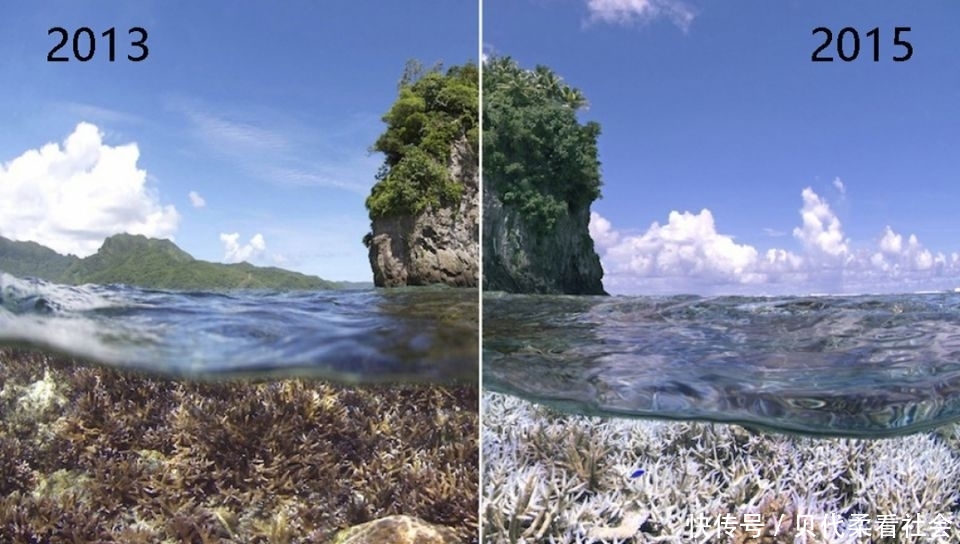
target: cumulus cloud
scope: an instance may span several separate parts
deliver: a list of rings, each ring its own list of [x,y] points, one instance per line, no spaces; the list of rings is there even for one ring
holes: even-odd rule
[[[878,269],[896,276],[908,271],[924,271],[946,266],[952,261],[945,255],[939,252],[935,254],[923,247],[916,236],[912,233],[907,239],[907,243],[903,243],[903,236],[897,233],[889,225],[885,227],[884,232],[879,242],[879,250],[870,257],[871,264]]]
[[[802,251],[794,252],[785,248],[772,248],[762,252],[751,245],[737,243],[732,236],[719,232],[712,212],[706,208],[697,213],[672,211],[665,225],[655,222],[642,234],[623,235],[607,219],[596,213],[591,213],[590,230],[604,267],[606,288],[615,292],[668,292],[770,294],[824,292],[858,292],[882,290],[945,288],[960,274],[960,253],[945,254],[924,248],[915,235],[903,236],[887,226],[875,242],[875,247],[853,250],[843,231],[841,222],[827,202],[808,187],[801,192],[800,224],[792,233]]]
[[[843,259],[849,252],[848,241],[844,236],[840,220],[833,212],[827,202],[819,197],[809,186],[802,191],[803,206],[801,210],[802,226],[793,229],[793,235],[814,258]]]
[[[10,161],[0,165],[0,235],[16,240],[34,241],[52,248],[61,253],[70,253],[83,257],[94,253],[108,236],[125,232],[159,238],[172,238],[177,229],[180,217],[174,206],[161,204],[157,191],[146,184],[147,172],[137,167],[140,152],[136,143],[112,146],[103,143],[103,135],[96,125],[83,122],[61,144],[49,143],[37,149],[31,149]]]
[[[600,248],[605,249],[615,245],[619,238],[619,233],[613,230],[610,222],[595,212],[591,212],[589,227],[589,232],[595,244]]]
[[[699,214],[670,212],[667,224],[661,225],[655,221],[643,235],[626,237],[619,243],[610,244],[606,253],[610,262],[615,264],[613,271],[645,275],[680,277],[700,277],[708,275],[718,279],[736,281],[755,266],[758,252],[752,247],[735,243],[732,237],[719,234],[716,230],[713,216],[710,210],[704,209]],[[609,222],[594,213],[593,222],[599,227],[594,230],[604,232],[599,226]],[[608,228],[604,231],[605,241],[616,240],[619,235]]]
[[[587,0],[587,5],[589,12],[589,21],[623,25],[643,24],[658,18],[666,18],[686,33],[696,16],[695,11],[686,4],[678,0]]]
[[[248,243],[242,246],[239,243],[239,233],[221,233],[219,237],[225,248],[224,261],[230,263],[248,261],[258,256],[266,250],[266,244],[262,235],[258,233],[253,236]]]
[[[902,236],[894,232],[890,226],[886,226],[885,229],[884,234],[879,243],[881,251],[888,254],[899,254],[902,249]]]
[[[188,195],[191,203],[194,208],[200,208],[205,207],[206,203],[205,199],[195,191],[190,191]]]

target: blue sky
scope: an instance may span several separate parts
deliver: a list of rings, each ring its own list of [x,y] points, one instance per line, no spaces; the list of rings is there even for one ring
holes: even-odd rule
[[[361,237],[370,229],[364,203],[382,158],[366,151],[384,129],[380,118],[396,97],[396,84],[408,58],[459,65],[478,56],[477,3],[445,0],[396,2],[351,1],[227,2],[94,1],[52,0],[41,3],[7,2],[0,10],[0,126],[0,235],[44,243],[56,249],[84,255],[95,251],[106,236],[123,230],[171,239],[199,259],[228,262],[245,259],[256,264],[281,266],[335,280],[370,281],[371,273]],[[107,62],[107,40],[101,38],[92,61],[49,63],[45,58],[58,39],[46,31],[56,25],[72,31],[84,25],[99,33],[111,27],[117,28],[117,62]],[[139,25],[148,31],[149,56],[141,63],[128,62],[128,28]]]
[[[591,228],[606,272],[605,285],[613,293],[787,293],[908,291],[960,287],[960,222],[955,211],[960,198],[960,70],[958,66],[960,4],[944,0],[925,2],[812,1],[600,0],[484,0],[484,52],[512,56],[526,67],[545,63],[586,94],[591,106],[581,117],[601,122],[600,150],[605,197],[594,204]],[[824,39],[811,33],[818,25],[832,28],[835,40],[827,51],[836,57],[836,33],[848,25],[861,31],[861,57],[852,62],[813,63],[809,57]],[[893,28],[912,26],[904,36],[914,45],[914,58],[899,64],[889,58],[904,51],[893,46]],[[880,27],[880,62],[872,61],[872,43],[865,32]]]

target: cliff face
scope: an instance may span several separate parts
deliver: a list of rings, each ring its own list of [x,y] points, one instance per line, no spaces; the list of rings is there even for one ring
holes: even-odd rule
[[[476,287],[478,283],[479,225],[479,191],[478,158],[464,139],[453,145],[449,166],[450,173],[464,188],[457,206],[430,208],[415,216],[392,216],[373,219],[369,245],[369,257],[376,287],[390,287],[408,285],[426,285],[439,283],[461,287]]]
[[[515,207],[504,205],[492,184],[485,184],[483,208],[484,271],[483,284],[485,290],[499,290],[518,293],[585,294],[605,295],[602,285],[603,271],[588,230],[589,220],[589,206],[577,209],[559,219],[553,229],[546,236],[527,226]]]

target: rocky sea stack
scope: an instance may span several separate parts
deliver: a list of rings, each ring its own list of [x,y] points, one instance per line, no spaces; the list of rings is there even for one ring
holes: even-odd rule
[[[590,211],[588,206],[570,210],[558,219],[550,233],[542,234],[529,224],[516,206],[504,204],[500,195],[495,189],[487,188],[484,194],[484,289],[523,293],[606,294],[602,286],[603,271],[588,230]]]
[[[375,285],[385,287],[413,285],[445,284],[454,286],[473,287],[477,286],[479,243],[479,181],[476,155],[463,140],[454,146],[449,169],[451,177],[463,186],[462,196],[456,205],[430,208],[417,215],[388,216],[373,219],[369,247],[369,254]]]
[[[418,63],[409,63],[400,84],[399,98],[384,118],[388,128],[372,147],[387,157],[367,202],[372,230],[364,238],[369,254],[375,285],[379,287],[440,284],[462,287],[476,287],[478,283],[479,225],[478,118],[478,69],[472,64],[451,68],[442,74],[438,66],[426,72]]]
[[[496,58],[488,61],[484,71],[484,289],[521,293],[580,294],[605,294],[602,284],[603,271],[589,231],[590,204],[600,196],[600,175],[597,144],[600,128],[596,122],[580,123],[575,113],[587,103],[580,91],[567,85],[547,67],[539,66],[534,70],[521,69],[511,58]]]

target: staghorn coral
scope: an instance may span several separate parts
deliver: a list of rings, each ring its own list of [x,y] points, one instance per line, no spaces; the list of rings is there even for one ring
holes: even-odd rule
[[[881,440],[820,438],[754,433],[735,425],[606,419],[567,415],[509,396],[487,392],[482,397],[483,502],[481,507],[484,541],[493,543],[548,542],[569,543],[592,542],[949,542],[960,539],[960,424],[931,433]],[[855,529],[864,518],[872,523],[860,537]],[[944,527],[947,537],[938,540],[932,536],[934,527]],[[629,477],[638,467],[646,470],[642,477]]]
[[[272,381],[187,382],[86,365],[39,352],[0,348],[0,517],[0,542],[62,541],[67,542],[326,542],[341,529],[389,515],[408,514],[451,529],[463,542],[477,542],[478,469],[477,418],[478,395],[476,386],[427,387],[409,386],[348,387],[300,379]],[[34,405],[22,400],[37,382],[44,382],[46,404]]]

